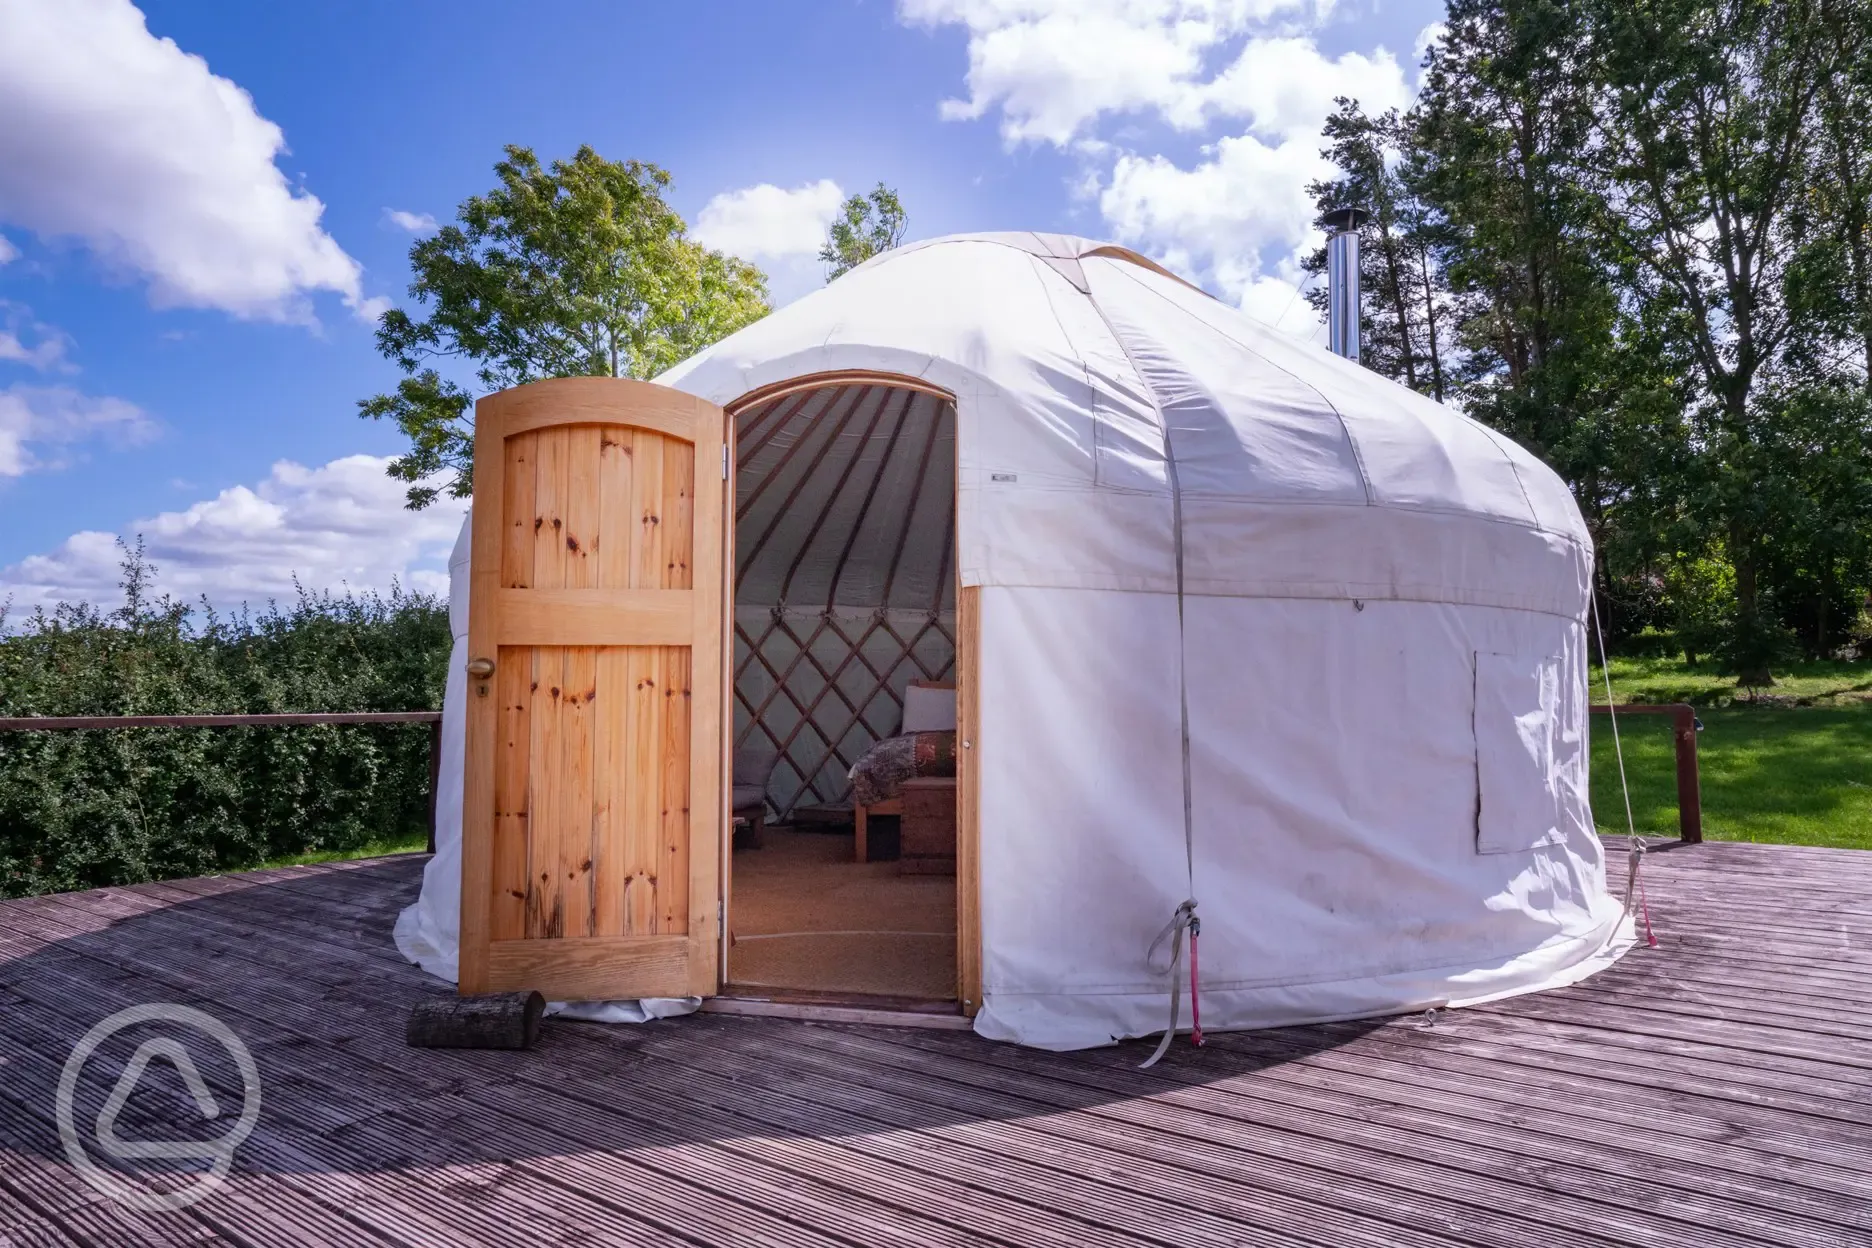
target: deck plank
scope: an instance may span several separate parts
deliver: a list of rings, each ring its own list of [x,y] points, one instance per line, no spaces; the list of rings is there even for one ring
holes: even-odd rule
[[[530,1055],[410,1051],[399,1035],[410,1002],[449,990],[398,959],[389,929],[418,886],[421,858],[342,863],[0,902],[0,1244],[465,1243],[1032,1245],[1231,1244],[1395,1245],[1784,1245],[1801,1248],[1872,1241],[1872,853],[1716,842],[1649,854],[1644,871],[1658,949],[1641,949],[1581,985],[1417,1020],[1334,1024],[1223,1036],[1141,1073],[1139,1045],[1065,1056],[1021,1050],[954,1033],[706,1016],[615,1029],[555,1023]],[[263,1118],[224,1190],[181,1214],[137,1214],[100,1199],[72,1171],[53,1130],[49,1092],[77,1036],[122,1005],[157,999],[194,1004],[226,1020],[251,1046],[264,1074]],[[139,1094],[123,1114],[126,1135],[165,1121]],[[87,1090],[78,1118],[95,1117],[101,1090]],[[239,1089],[211,1076],[214,1095],[238,1101]]]
[[[524,1115],[543,1113],[550,1123],[552,1097],[539,1094],[514,1099],[495,1114],[464,1103],[459,1093],[469,1082],[484,1083],[489,1072],[471,1057],[456,1056],[451,1080],[436,1088],[413,1087],[402,1069],[361,1061],[372,1050],[390,1061],[408,1063],[425,1057],[380,1034],[359,1035],[332,998],[325,999],[324,1021],[336,1021],[336,1028],[321,1028],[320,1011],[286,1001],[290,989],[282,986],[272,1002],[276,1016],[292,1021],[302,1034],[344,1051],[337,1061],[315,1051],[293,1051],[295,1073],[285,1092],[269,1094],[267,1107],[327,1146],[329,1161],[370,1170],[373,1156],[392,1159],[399,1165],[427,1160],[434,1171],[480,1166],[485,1172],[471,1177],[476,1188],[498,1193],[527,1189],[539,1201],[541,1188],[563,1187],[601,1202],[595,1207],[574,1200],[542,1229],[522,1208],[501,1220],[514,1228],[502,1243],[561,1242],[548,1232],[556,1226],[576,1239],[569,1227],[615,1223],[660,1212],[703,1224],[713,1215],[708,1187],[689,1188],[648,1167],[623,1159],[621,1179],[607,1187],[588,1184],[577,1141],[553,1135]],[[261,1037],[254,1046],[265,1070],[272,1048],[295,1038],[270,1035],[266,1021],[249,1010],[258,997],[209,977],[200,1004],[228,1017],[244,1035]],[[747,1243],[800,1244],[853,1241],[766,1219],[731,1200],[716,1200],[731,1213],[716,1229]],[[452,1134],[473,1127],[472,1135],[499,1148],[529,1145],[528,1157],[511,1164],[464,1156],[446,1146]],[[373,1108],[356,1122],[328,1122],[329,1107],[348,1098]],[[443,1140],[435,1156],[410,1158],[397,1151],[397,1139]],[[653,1236],[614,1234],[616,1242],[667,1242],[677,1232],[666,1222]],[[42,972],[25,986],[49,994],[64,987]],[[554,1157],[558,1164],[532,1175],[531,1153]],[[415,1166],[412,1217],[421,1201],[422,1165]],[[622,1192],[632,1193],[631,1207],[605,1207]],[[477,1225],[472,1219],[451,1229],[456,1237]],[[492,1216],[498,1211],[488,1206],[477,1216]],[[115,1008],[119,998],[98,1009]]]

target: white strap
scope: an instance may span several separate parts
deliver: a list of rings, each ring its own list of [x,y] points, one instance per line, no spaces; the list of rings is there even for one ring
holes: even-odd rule
[[[1170,1023],[1154,1054],[1142,1066],[1152,1066],[1162,1057],[1175,1033],[1180,1005],[1182,935],[1192,923],[1196,907],[1194,879],[1192,756],[1188,689],[1185,614],[1185,560],[1183,504],[1180,481],[1167,415],[1125,339],[1096,300],[1089,300],[1115,342],[1124,353],[1157,414],[1163,437],[1163,451],[1172,504],[1173,549],[1178,627],[1177,650],[1180,728],[1180,753],[1187,896],[1147,953],[1147,962],[1155,962],[1156,952],[1167,937],[1173,937]]]
[[[1155,938],[1147,953],[1147,965],[1154,974],[1169,973],[1171,992],[1169,1021],[1156,1048],[1149,1058],[1140,1064],[1140,1069],[1152,1067],[1165,1055],[1178,1029],[1180,1010],[1181,968],[1184,937],[1193,924],[1196,905],[1195,899],[1187,899],[1179,906],[1172,919]],[[1167,940],[1170,944],[1171,956],[1167,966],[1160,965],[1160,953]]]

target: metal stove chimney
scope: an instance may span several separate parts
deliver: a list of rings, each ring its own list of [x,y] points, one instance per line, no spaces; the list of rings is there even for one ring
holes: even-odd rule
[[[1327,231],[1329,298],[1328,312],[1329,350],[1357,363],[1360,352],[1359,226],[1371,216],[1366,210],[1352,205],[1326,213],[1321,222]]]

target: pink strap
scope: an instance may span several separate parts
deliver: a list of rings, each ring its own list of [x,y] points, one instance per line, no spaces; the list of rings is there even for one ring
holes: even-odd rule
[[[1190,935],[1190,970],[1192,1017],[1192,1027],[1191,1042],[1196,1047],[1203,1047],[1204,1039],[1200,1019],[1198,946],[1200,931],[1200,920],[1192,917]]]
[[[1659,943],[1653,931],[1648,911],[1648,905],[1641,872],[1638,879],[1638,890],[1642,917],[1648,946],[1655,948]]]

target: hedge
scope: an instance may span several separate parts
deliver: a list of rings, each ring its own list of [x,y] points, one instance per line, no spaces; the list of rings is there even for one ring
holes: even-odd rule
[[[428,724],[214,729],[153,728],[0,733],[0,896],[20,896],[244,869],[277,857],[422,836],[428,820]],[[122,604],[110,612],[70,602],[14,620],[0,610],[0,717],[438,710],[450,643],[446,607],[437,598],[393,587],[387,595],[299,592],[293,605],[228,615],[150,595],[151,568],[136,550],[126,557]]]

